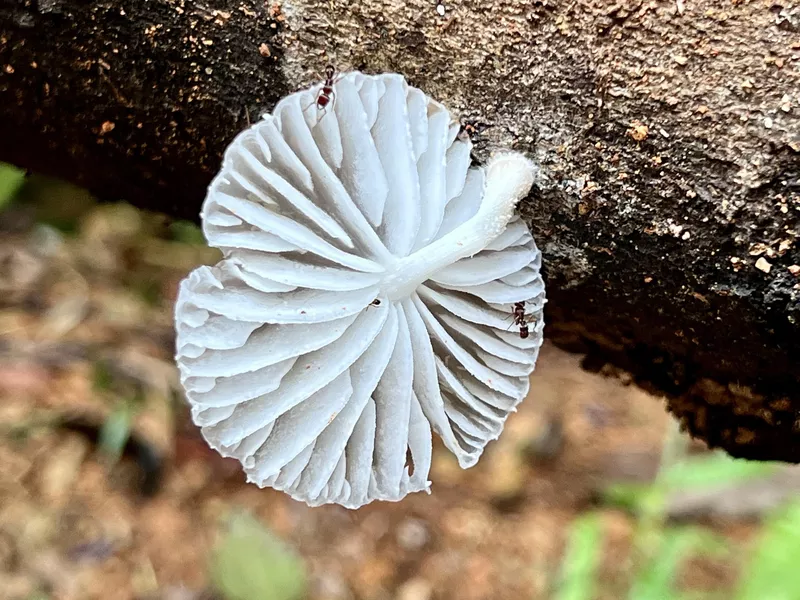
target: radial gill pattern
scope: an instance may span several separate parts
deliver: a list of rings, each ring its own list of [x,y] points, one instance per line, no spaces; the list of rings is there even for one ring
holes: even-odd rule
[[[397,75],[368,76],[350,72],[335,81],[333,100],[323,109],[316,104],[319,86],[286,97],[269,115],[239,135],[225,153],[222,170],[210,186],[201,217],[208,243],[223,250],[224,259],[213,267],[199,267],[182,282],[176,307],[177,359],[193,418],[209,444],[223,455],[238,458],[251,482],[279,489],[313,506],[333,502],[353,509],[375,500],[397,501],[410,492],[429,490],[433,431],[465,468],[476,464],[487,442],[498,437],[508,416],[528,393],[528,380],[542,342],[544,287],[540,272],[540,254],[524,222],[514,214],[514,204],[530,189],[533,175],[530,162],[515,153],[496,156],[484,167],[470,167],[471,144],[445,108]],[[530,334],[523,338],[514,305],[522,302]]]

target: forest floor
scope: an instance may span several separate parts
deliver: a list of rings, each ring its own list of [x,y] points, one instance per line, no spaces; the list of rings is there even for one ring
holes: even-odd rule
[[[224,598],[224,590],[215,591],[209,569],[213,549],[224,534],[226,519],[234,511],[247,511],[296,550],[307,565],[310,598],[427,600],[532,599],[553,597],[570,523],[591,509],[599,513],[605,537],[598,598],[622,598],[636,562],[629,558],[636,522],[633,516],[600,500],[609,482],[651,481],[658,471],[669,420],[663,402],[618,379],[582,371],[578,357],[544,345],[528,397],[475,468],[463,472],[441,444],[434,447],[432,495],[416,494],[396,504],[376,503],[355,512],[332,506],[310,509],[280,493],[246,484],[238,464],[209,451],[190,421],[177,387],[171,308],[178,282],[194,265],[216,261],[216,252],[198,244],[195,230],[122,205],[95,205],[78,190],[60,190],[58,203],[21,204],[0,215],[0,599],[145,599],[181,600]],[[680,583],[693,589],[724,590],[733,585],[739,570],[729,561],[695,560],[680,572]],[[749,541],[758,527],[749,521],[713,519],[713,529],[735,544]],[[136,463],[136,450],[159,456],[163,471]],[[40,182],[34,194],[46,198],[48,182]]]

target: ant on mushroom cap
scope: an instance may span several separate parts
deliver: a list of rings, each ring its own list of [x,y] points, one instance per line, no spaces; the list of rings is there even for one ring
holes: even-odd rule
[[[326,113],[329,104],[335,105],[335,94],[334,85],[336,77],[336,68],[332,65],[328,65],[325,70],[325,78],[321,88],[318,93],[314,101],[304,111],[311,107],[315,104],[319,112],[323,113],[317,119],[321,119]]]
[[[524,300],[519,302],[515,302],[513,306],[512,313],[513,323],[521,328],[519,331],[520,338],[524,339],[529,336],[529,330],[527,321],[525,319],[525,304]]]

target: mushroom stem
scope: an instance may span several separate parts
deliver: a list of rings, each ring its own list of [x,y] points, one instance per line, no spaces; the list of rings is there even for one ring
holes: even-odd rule
[[[515,205],[531,188],[535,172],[533,164],[521,154],[509,153],[493,157],[486,166],[486,180],[484,197],[477,214],[441,238],[408,256],[400,259],[389,268],[382,287],[388,299],[392,301],[408,296],[421,284],[441,269],[463,258],[472,256],[482,250],[504,231],[514,212]]]

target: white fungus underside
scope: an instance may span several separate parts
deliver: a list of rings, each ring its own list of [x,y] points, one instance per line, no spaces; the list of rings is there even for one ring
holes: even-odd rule
[[[198,268],[182,283],[176,307],[177,359],[194,420],[212,448],[241,462],[250,482],[282,490],[312,506],[334,502],[353,509],[375,500],[397,501],[409,493],[428,489],[433,430],[465,469],[477,462],[486,444],[500,435],[507,416],[528,393],[528,379],[542,342],[544,287],[540,274],[541,257],[525,224],[517,217],[492,217],[500,227],[472,255],[435,269],[423,282],[399,278],[400,265],[421,264],[420,272],[443,256],[441,249],[463,243],[447,241],[482,216],[493,190],[483,167],[470,167],[471,143],[457,136],[458,126],[443,107],[395,75],[368,76],[351,72],[336,81],[334,106],[321,113],[314,102],[320,86],[284,98],[271,114],[239,135],[226,151],[222,169],[210,187],[202,213],[205,236],[226,256],[217,266]],[[513,302],[525,301],[531,335],[523,340],[511,318]]]

